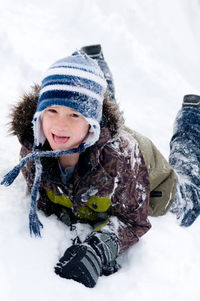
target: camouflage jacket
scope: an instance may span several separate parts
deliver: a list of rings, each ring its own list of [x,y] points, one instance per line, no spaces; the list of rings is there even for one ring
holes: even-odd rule
[[[144,159],[137,142],[132,136],[123,129],[121,115],[116,104],[105,100],[103,109],[104,117],[101,126],[101,133],[100,138],[96,144],[89,148],[81,155],[73,173],[73,175],[67,186],[62,183],[57,159],[47,158],[42,158],[43,171],[38,204],[38,208],[43,210],[47,215],[56,214],[61,220],[64,213],[66,213],[71,223],[84,222],[91,224],[95,232],[101,229],[115,233],[118,239],[121,253],[137,242],[141,236],[147,232],[151,226],[147,218],[148,214],[149,204],[150,186],[148,172]],[[16,135],[22,145],[21,152],[22,158],[32,151],[33,139],[33,135],[31,123],[33,114],[35,110],[38,96],[39,87],[34,87],[33,92],[24,96],[20,103],[13,109],[11,127],[12,133]],[[29,162],[23,171],[30,192],[34,179],[34,164]]]

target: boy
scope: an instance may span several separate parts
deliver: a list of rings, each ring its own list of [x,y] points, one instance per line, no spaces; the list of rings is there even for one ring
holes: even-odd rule
[[[55,268],[55,272],[62,277],[75,280],[89,287],[95,286],[99,276],[112,274],[119,269],[116,259],[118,255],[137,242],[139,238],[150,229],[150,224],[147,218],[148,213],[154,216],[165,214],[169,209],[176,195],[176,176],[174,171],[154,146],[151,141],[124,126],[122,116],[115,101],[113,83],[111,74],[103,58],[100,46],[84,47],[81,53],[76,53],[53,64],[46,74],[42,83],[42,87],[35,86],[32,94],[24,96],[23,101],[13,110],[12,132],[17,135],[22,146],[21,152],[22,160],[18,166],[6,176],[3,182],[8,185],[13,181],[22,167],[31,196],[30,225],[30,231],[39,236],[41,224],[36,213],[36,198],[38,188],[40,195],[37,204],[38,208],[44,211],[47,215],[56,214],[58,218],[73,229],[77,222],[84,222],[91,225],[91,233],[82,243],[78,236],[71,247],[67,249],[64,255],[59,261]],[[179,164],[173,147],[178,136],[172,138],[171,162],[175,165]],[[177,211],[177,202],[174,202],[173,209]],[[104,72],[104,76],[95,61],[95,59]],[[94,60],[90,58],[82,52],[88,53]],[[31,123],[33,118],[34,132]],[[105,77],[107,81],[107,92]],[[29,161],[33,160],[35,164]]]
[[[47,71],[42,82],[41,88],[35,86],[33,93],[25,96],[23,100],[13,111],[12,130],[17,135],[22,146],[21,153],[22,160],[4,179],[2,183],[9,185],[15,179],[21,168],[27,182],[28,188],[31,193],[30,226],[30,232],[39,235],[42,225],[37,216],[36,205],[48,215],[54,214],[67,225],[73,228],[76,223],[83,222],[91,224],[91,233],[82,243],[78,236],[72,246],[68,248],[55,268],[55,272],[62,277],[75,280],[89,287],[95,286],[99,276],[112,274],[120,268],[116,261],[117,256],[138,241],[140,237],[150,229],[150,224],[147,218],[150,186],[148,172],[141,152],[136,141],[122,127],[123,123],[121,115],[115,102],[107,99],[105,95],[107,85],[103,74],[96,61],[79,52],[75,52],[73,55],[56,62]],[[36,198],[39,190],[39,199]],[[33,131],[31,123],[33,119]]]

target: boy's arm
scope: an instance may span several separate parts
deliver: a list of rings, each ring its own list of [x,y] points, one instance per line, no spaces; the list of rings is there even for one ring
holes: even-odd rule
[[[151,227],[148,217],[149,202],[150,188],[148,172],[141,152],[137,144],[132,154],[131,158],[126,158],[126,160],[123,164],[124,170],[120,173],[121,175],[118,179],[117,188],[116,188],[112,198],[113,215],[110,219],[105,229],[108,227],[110,231],[114,231],[118,238],[121,253],[137,242],[141,236],[145,234]]]

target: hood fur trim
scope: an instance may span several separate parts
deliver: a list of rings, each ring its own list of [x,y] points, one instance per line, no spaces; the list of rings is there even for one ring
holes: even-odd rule
[[[19,140],[22,144],[26,141],[32,144],[34,140],[33,133],[33,126],[32,121],[34,113],[35,113],[40,90],[40,85],[34,84],[30,92],[23,95],[20,100],[12,109],[10,116],[11,120],[9,124],[10,125],[9,130],[10,134],[17,136]],[[107,127],[111,133],[111,137],[113,137],[118,133],[120,128],[123,126],[124,122],[123,116],[119,109],[119,108],[115,101],[109,101],[108,96],[105,96],[103,104],[103,112],[104,118],[103,118],[105,122],[102,122],[101,127]]]
[[[32,145],[34,141],[33,132],[33,123],[32,125],[33,116],[35,112],[39,95],[40,87],[40,86],[36,84],[31,87],[31,89],[30,93],[25,93],[21,98],[17,104],[12,108],[10,115],[11,120],[9,124],[9,131],[11,135],[16,135],[21,143],[23,144],[25,140],[32,143]]]

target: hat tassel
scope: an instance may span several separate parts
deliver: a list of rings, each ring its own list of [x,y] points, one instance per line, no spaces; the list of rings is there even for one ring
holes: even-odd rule
[[[3,179],[0,184],[3,185],[7,186],[11,185],[16,178],[19,174],[20,170],[24,167],[27,162],[34,158],[34,154],[30,154],[28,155],[20,161],[21,162],[17,165],[3,177]]]

